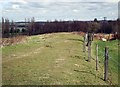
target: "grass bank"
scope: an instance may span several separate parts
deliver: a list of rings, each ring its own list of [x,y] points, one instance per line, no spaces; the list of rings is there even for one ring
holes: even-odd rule
[[[83,54],[83,38],[77,34],[69,33],[55,33],[51,34],[48,34],[32,36],[27,37],[27,41],[26,42],[10,46],[6,46],[2,48],[2,63],[3,61],[2,68],[2,81],[3,85],[107,85],[110,83],[107,81],[103,81],[103,67],[101,63],[100,64],[101,68],[97,71],[95,69],[95,60],[92,59],[91,62],[86,61],[87,59],[87,55],[86,57],[84,52]],[[95,54],[93,51],[93,56],[95,56]],[[94,50],[94,46],[93,44],[93,48]]]

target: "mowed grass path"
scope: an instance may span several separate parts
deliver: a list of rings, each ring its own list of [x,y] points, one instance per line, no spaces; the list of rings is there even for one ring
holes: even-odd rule
[[[11,46],[7,46],[3,48],[2,49],[2,63],[3,61],[2,68],[2,84],[5,85],[101,85],[99,84],[105,85],[110,83],[103,81],[103,69],[99,69],[97,72],[95,69],[95,60],[92,59],[91,62],[86,62],[87,58],[83,52],[83,42],[82,37],[76,34],[70,33],[54,33],[52,34],[48,34],[33,36],[29,36],[25,42],[24,43]]]

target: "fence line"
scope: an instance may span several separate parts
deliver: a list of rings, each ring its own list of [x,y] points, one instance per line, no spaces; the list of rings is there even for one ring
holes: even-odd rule
[[[109,62],[110,61],[111,61],[118,65],[119,67],[120,65],[120,63],[119,63],[109,55],[108,51],[108,47],[105,47],[105,49],[99,50],[99,47],[97,46],[103,46],[101,45],[96,44],[96,50],[95,48],[96,54],[96,58],[93,58],[91,55],[91,41],[92,40],[88,41],[87,46],[88,44],[88,49],[87,50],[89,51],[86,51],[85,46],[86,48],[85,37],[84,35],[83,49],[83,52],[86,52],[84,53],[88,52],[88,61],[90,61],[90,59],[94,60],[96,63],[96,72],[99,68],[103,71],[104,69],[104,81],[107,81],[108,80],[110,84],[114,84],[112,82],[112,77],[111,77],[113,72],[115,71],[112,71],[112,67],[108,64]],[[104,63],[103,66],[99,63]],[[100,55],[101,57],[98,59],[98,58]],[[104,50],[103,52],[101,51]],[[110,78],[109,76],[110,74]]]
[[[119,64],[117,60],[116,62],[112,57],[109,56],[110,60],[111,60],[116,64],[119,66],[120,66],[120,62]]]

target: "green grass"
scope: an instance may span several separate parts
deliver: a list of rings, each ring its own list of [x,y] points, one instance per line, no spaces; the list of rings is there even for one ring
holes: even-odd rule
[[[100,68],[97,72],[95,69],[95,60],[92,59],[91,62],[86,61],[87,59],[87,55],[85,58],[85,53],[83,53],[83,44],[82,37],[76,34],[68,33],[55,33],[51,34],[48,34],[32,36],[28,37],[26,42],[22,43],[23,44],[18,44],[11,46],[7,46],[2,48],[2,81],[3,79],[2,84],[5,85],[53,85],[106,85],[110,83],[107,81],[103,81],[103,67],[101,63],[100,64],[102,68]],[[94,49],[93,51],[93,57],[95,56]],[[93,45],[93,50],[94,48],[94,43]],[[117,84],[116,81],[115,84]]]

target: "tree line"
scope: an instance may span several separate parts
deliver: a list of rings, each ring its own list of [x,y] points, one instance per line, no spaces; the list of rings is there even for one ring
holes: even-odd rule
[[[76,31],[80,32],[79,31],[85,32],[102,33],[113,33],[118,32],[119,22],[120,22],[119,19],[115,20],[114,21],[110,20],[109,21],[105,20],[98,21],[96,17],[93,21],[73,21],[75,20],[71,21],[59,21],[57,20],[53,21],[39,22],[35,22],[35,18],[34,17],[30,19],[25,19],[25,21],[23,22],[14,22],[13,20],[11,21],[7,18],[3,18],[2,16],[2,37],[12,37],[18,35],[30,35],[28,36],[33,35],[49,33],[62,32],[72,32]]]

